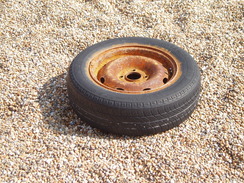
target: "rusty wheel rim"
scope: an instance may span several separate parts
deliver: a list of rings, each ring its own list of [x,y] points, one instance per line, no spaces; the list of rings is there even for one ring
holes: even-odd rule
[[[98,85],[111,91],[122,93],[140,94],[154,92],[168,87],[177,81],[181,74],[180,62],[166,49],[152,46],[136,44],[122,44],[124,45],[119,45],[105,49],[94,54],[90,57],[87,68],[90,79]]]

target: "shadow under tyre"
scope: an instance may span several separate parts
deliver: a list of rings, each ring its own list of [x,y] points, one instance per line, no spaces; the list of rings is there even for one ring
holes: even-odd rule
[[[73,61],[70,67],[67,80],[68,93],[71,105],[80,118],[92,126],[101,130],[115,134],[135,136],[154,134],[165,131],[177,126],[190,116],[197,104],[200,90],[200,74],[198,66],[192,57],[185,51],[177,46],[165,41],[149,38],[131,37],[108,40],[98,43],[82,51]]]

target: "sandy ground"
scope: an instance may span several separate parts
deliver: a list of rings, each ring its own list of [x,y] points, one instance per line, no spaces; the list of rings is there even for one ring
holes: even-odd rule
[[[49,0],[23,0],[19,1],[9,0],[0,0],[0,114],[0,182],[244,182],[244,162],[243,107],[244,75],[243,64],[243,2],[236,0],[200,0],[196,1],[152,0],[123,1],[109,0]],[[189,52],[195,59],[201,68],[202,80],[202,90],[199,105],[191,117],[178,127],[166,132],[156,135],[137,138],[119,137],[104,133],[92,128],[77,118],[68,103],[65,78],[67,74],[67,70],[73,58],[86,47],[103,40],[126,36],[141,36],[161,39],[174,43]]]

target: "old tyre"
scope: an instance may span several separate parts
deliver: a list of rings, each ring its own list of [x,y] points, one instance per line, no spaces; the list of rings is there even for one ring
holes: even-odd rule
[[[70,67],[67,79],[67,85],[70,102],[73,108],[82,120],[99,129],[116,134],[137,136],[153,134],[168,130],[178,125],[188,118],[195,108],[199,97],[200,85],[200,73],[197,65],[193,58],[184,50],[170,43],[160,40],[148,38],[132,37],[108,40],[98,43],[82,51],[73,61]]]

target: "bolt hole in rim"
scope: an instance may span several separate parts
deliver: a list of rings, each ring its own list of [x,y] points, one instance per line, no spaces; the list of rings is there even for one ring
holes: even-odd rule
[[[123,90],[121,91],[125,90],[122,88],[117,88],[117,90]]]
[[[105,81],[104,77],[101,77],[100,80],[101,83],[104,83]]]
[[[167,78],[164,78],[163,81],[164,84],[166,84],[168,80]]]
[[[167,87],[171,85],[177,81],[181,74],[181,69],[180,62],[167,50],[163,48],[145,45],[137,44],[124,44],[120,45],[117,45],[96,53],[92,55],[89,61],[88,70],[89,75],[92,81],[93,81],[98,85],[111,91],[123,93],[135,94],[139,94],[148,93],[160,90]]]
[[[147,88],[143,89],[143,91],[147,91],[152,89],[150,88]]]

